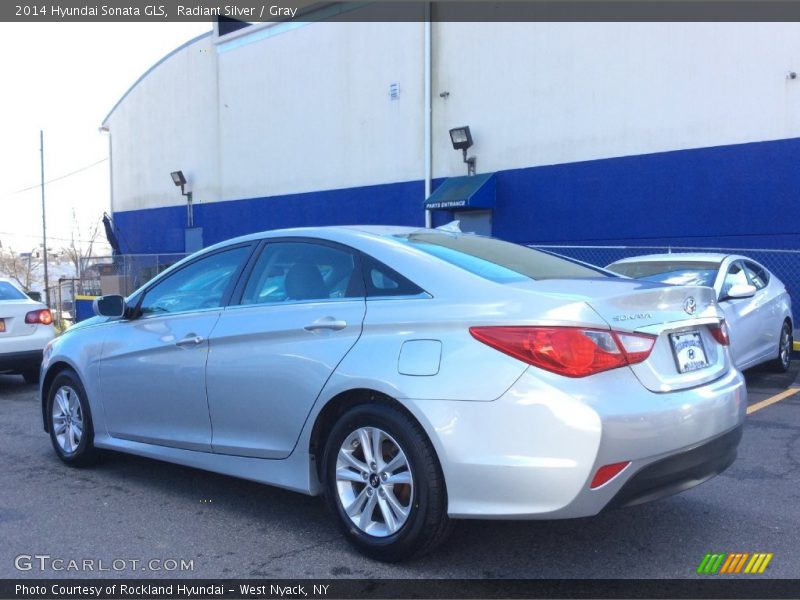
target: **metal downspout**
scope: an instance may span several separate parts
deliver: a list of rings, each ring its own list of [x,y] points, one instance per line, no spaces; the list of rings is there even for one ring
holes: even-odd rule
[[[425,201],[431,195],[432,179],[432,126],[431,83],[432,77],[431,60],[431,3],[427,2],[425,6],[424,39],[424,152],[424,193]],[[432,218],[431,211],[425,209],[425,227],[432,228]]]

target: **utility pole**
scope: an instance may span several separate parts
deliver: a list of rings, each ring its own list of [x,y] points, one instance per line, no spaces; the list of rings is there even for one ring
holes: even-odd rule
[[[44,283],[46,303],[49,308],[51,306],[50,301],[48,274],[47,242],[46,229],[45,194],[44,162],[43,147],[43,130],[40,130],[40,153],[41,175],[41,192],[42,214],[43,240]]]

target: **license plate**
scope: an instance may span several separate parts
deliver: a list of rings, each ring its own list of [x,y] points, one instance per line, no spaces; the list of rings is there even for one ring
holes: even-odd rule
[[[708,366],[708,360],[703,345],[701,336],[698,331],[687,331],[689,332],[674,333],[670,335],[672,345],[678,370],[681,373],[689,372],[704,368]]]
[[[5,323],[4,319],[0,319],[0,333],[5,332],[6,328],[5,327]]]

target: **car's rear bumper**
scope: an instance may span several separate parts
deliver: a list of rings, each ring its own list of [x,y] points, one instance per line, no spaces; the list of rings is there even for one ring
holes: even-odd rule
[[[19,372],[31,370],[38,370],[42,362],[43,350],[34,350],[32,351],[13,352],[5,353],[0,353],[0,372],[7,371]]]
[[[713,382],[690,389],[664,393],[652,392],[643,387],[629,369],[618,369],[583,379],[558,378],[530,369],[500,398],[492,402],[409,401],[405,403],[427,430],[439,455],[447,486],[450,516],[467,518],[549,519],[582,517],[596,514],[606,507],[647,501],[692,487],[722,471],[734,460],[746,409],[746,391],[742,374],[732,369]],[[590,481],[601,466],[627,461],[629,466],[605,484],[591,490]]]
[[[608,504],[608,508],[631,506],[659,499],[685,490],[704,482],[725,470],[733,463],[737,455],[738,446],[742,436],[743,426],[741,425],[730,431],[690,449],[679,452],[645,466],[631,476]]]

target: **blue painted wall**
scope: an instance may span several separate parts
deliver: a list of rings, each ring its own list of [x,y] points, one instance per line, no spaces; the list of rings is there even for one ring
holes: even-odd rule
[[[495,236],[519,242],[548,244],[635,245],[668,245],[746,248],[800,248],[800,139],[783,140],[661,153],[497,172],[497,205],[492,219]],[[250,232],[292,226],[344,224],[380,224],[423,225],[423,181],[391,184],[195,205],[195,226],[203,228],[205,245]],[[185,206],[114,213],[124,253],[183,252],[186,217]],[[451,215],[440,210],[433,221],[437,225],[450,221]]]

